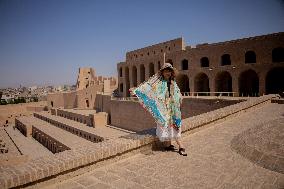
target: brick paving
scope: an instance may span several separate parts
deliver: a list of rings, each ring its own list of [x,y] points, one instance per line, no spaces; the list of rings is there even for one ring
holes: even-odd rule
[[[98,189],[103,188],[164,188],[216,188],[220,189],[231,188],[276,189],[284,188],[284,175],[280,173],[269,170],[255,164],[242,156],[231,149],[231,142],[234,137],[248,129],[283,117],[284,113],[284,105],[268,103],[254,110],[227,120],[184,137],[183,140],[189,156],[185,157],[181,156],[174,152],[151,151],[146,154],[140,154],[103,167],[98,168],[92,171],[46,187],[45,188],[75,189],[86,188],[94,188]]]
[[[282,118],[271,121],[269,121],[261,125],[257,125],[256,127],[249,129],[234,137],[231,143],[231,147],[240,154],[258,165],[271,170],[284,174],[284,117]]]

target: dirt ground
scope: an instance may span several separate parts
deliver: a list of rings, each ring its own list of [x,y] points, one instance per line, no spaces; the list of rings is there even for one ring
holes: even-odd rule
[[[5,121],[8,120],[8,124],[13,124],[15,120],[15,117],[17,117],[25,115],[30,115],[34,112],[32,111],[27,109],[27,107],[38,107],[42,106],[43,107],[47,105],[47,102],[45,101],[42,101],[38,102],[34,102],[26,103],[16,104],[0,105],[0,127],[5,126],[3,125],[7,122]]]

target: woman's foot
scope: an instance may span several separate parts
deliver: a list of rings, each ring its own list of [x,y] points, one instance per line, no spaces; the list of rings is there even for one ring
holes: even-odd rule
[[[164,148],[166,151],[174,151],[175,149],[173,145],[171,145]]]
[[[187,156],[187,153],[186,153],[184,148],[179,148],[179,151],[178,151],[180,155]]]

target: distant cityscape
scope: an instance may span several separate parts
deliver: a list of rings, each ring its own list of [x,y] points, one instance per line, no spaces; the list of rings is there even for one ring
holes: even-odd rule
[[[0,89],[0,96],[1,102],[0,100],[0,105],[13,104],[24,103],[31,102],[44,101],[49,93],[64,92],[76,91],[76,85],[62,85],[60,86],[35,86],[29,87],[21,86],[17,88],[4,88]]]

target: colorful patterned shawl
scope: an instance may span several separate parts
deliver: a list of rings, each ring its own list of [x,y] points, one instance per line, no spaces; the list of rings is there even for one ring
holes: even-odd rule
[[[175,81],[171,80],[170,91],[171,95],[170,98],[166,98],[166,96],[169,96],[168,91],[167,85],[167,81],[163,79],[161,75],[157,73],[148,80],[139,85],[137,88],[132,88],[131,90],[132,94],[135,94],[138,98],[140,103],[145,109],[149,111],[154,118],[157,123],[162,126],[165,127],[171,126],[177,129],[181,128],[181,114],[180,107],[182,99],[182,94],[181,96],[180,90]]]

